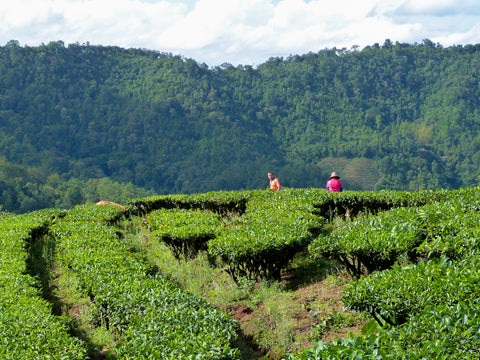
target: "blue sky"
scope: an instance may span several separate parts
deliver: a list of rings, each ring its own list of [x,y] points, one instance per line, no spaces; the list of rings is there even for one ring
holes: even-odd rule
[[[0,5],[0,46],[11,40],[17,40],[22,45],[35,46],[61,40],[67,44],[74,43],[151,49],[183,56],[211,66],[216,66],[225,63],[258,66],[269,58],[314,52],[327,48],[359,48],[376,43],[382,44],[387,38],[394,42],[419,43],[425,38],[445,46],[475,44],[480,43],[480,1],[475,0],[259,0],[23,0],[3,1]]]

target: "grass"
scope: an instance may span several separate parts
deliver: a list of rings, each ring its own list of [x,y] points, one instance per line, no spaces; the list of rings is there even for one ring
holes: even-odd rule
[[[28,246],[29,256],[27,260],[27,269],[30,275],[39,280],[39,290],[44,298],[52,304],[52,313],[56,315],[65,315],[69,320],[70,331],[73,335],[85,341],[87,345],[89,358],[93,360],[98,359],[105,359],[104,352],[115,345],[116,338],[103,326],[99,326],[93,322],[96,317],[96,308],[92,306],[91,299],[83,297],[79,291],[78,279],[75,274],[67,269],[59,267],[55,260],[55,239],[51,236],[46,234],[30,239]]]
[[[53,272],[55,275],[51,285],[54,290],[57,298],[55,303],[61,305],[61,315],[67,316],[70,320],[71,333],[75,336],[85,341],[87,345],[89,358],[93,360],[105,358],[105,353],[111,348],[115,346],[117,340],[116,336],[109,331],[103,322],[98,323],[97,319],[99,318],[97,309],[92,303],[91,299],[83,296],[78,289],[79,287],[77,277],[72,273],[65,269],[54,268]]]

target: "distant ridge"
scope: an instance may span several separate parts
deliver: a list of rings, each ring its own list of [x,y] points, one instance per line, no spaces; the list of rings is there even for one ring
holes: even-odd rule
[[[413,190],[477,186],[480,169],[480,45],[453,46],[446,48],[427,40],[419,44],[386,43],[368,46],[360,51],[331,49],[285,58],[272,58],[256,67],[224,65],[213,68],[190,59],[150,50],[73,44],[67,46],[61,41],[35,47],[22,47],[13,39],[0,49],[0,153],[9,163],[40,170],[46,179],[51,175],[61,181],[99,179],[106,178],[160,194],[187,193],[264,188],[268,170],[277,173],[285,187],[324,187],[329,173],[334,170],[341,174],[346,190]],[[13,194],[13,190],[0,181],[0,194]],[[14,202],[15,196],[2,196]],[[72,201],[78,196],[72,191]]]

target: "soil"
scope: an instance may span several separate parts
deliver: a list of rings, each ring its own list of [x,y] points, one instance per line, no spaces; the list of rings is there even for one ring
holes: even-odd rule
[[[311,348],[315,342],[320,340],[327,343],[332,343],[334,339],[342,338],[346,338],[349,332],[356,334],[360,333],[361,329],[366,321],[356,320],[355,326],[337,327],[329,329],[319,338],[312,339],[312,330],[317,325],[322,323],[327,315],[336,313],[349,314],[353,317],[357,316],[350,312],[344,310],[341,302],[342,290],[348,279],[344,278],[337,282],[333,282],[327,279],[297,289],[293,291],[293,297],[294,305],[297,309],[295,319],[297,324],[294,328],[298,338],[303,339],[302,343],[297,345],[295,349],[291,349],[288,351],[296,352],[300,352],[304,349]],[[242,328],[258,311],[263,311],[261,303],[255,310],[243,305],[232,306],[227,309],[233,318],[240,322]],[[240,348],[249,353],[245,359],[269,359],[267,352],[260,349],[256,346],[251,336],[242,333],[243,337]]]

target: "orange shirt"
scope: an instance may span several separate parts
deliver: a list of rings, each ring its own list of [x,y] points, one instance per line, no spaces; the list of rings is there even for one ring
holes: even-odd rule
[[[281,186],[281,185],[278,179],[277,178],[273,178],[275,179],[270,180],[270,190],[280,190]]]

